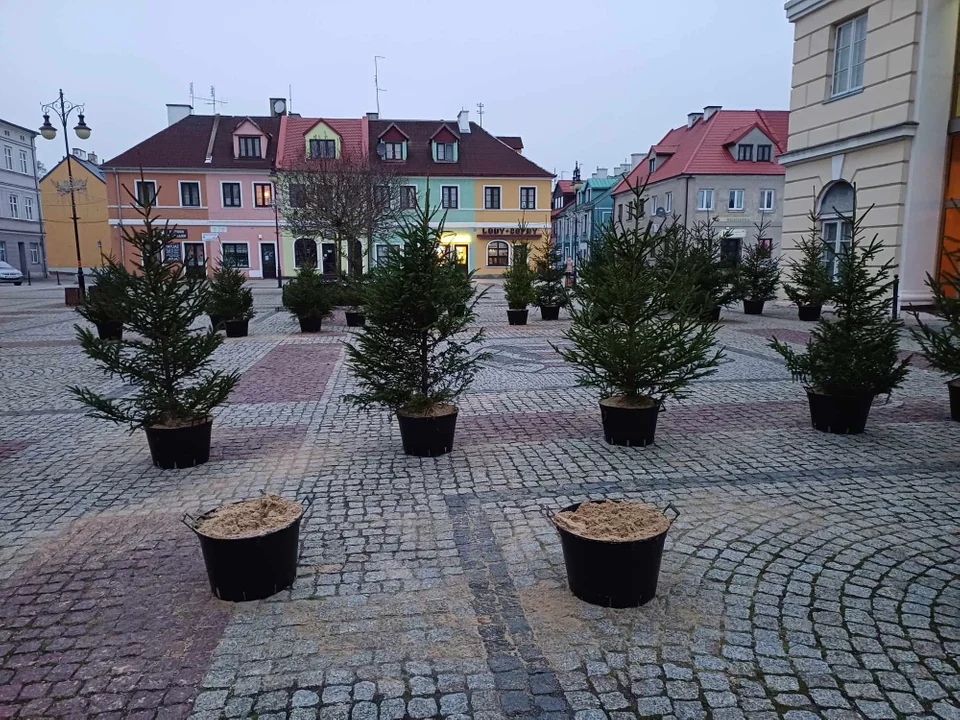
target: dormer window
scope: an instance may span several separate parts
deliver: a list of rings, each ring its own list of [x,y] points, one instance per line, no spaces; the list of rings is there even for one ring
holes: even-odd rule
[[[261,138],[258,136],[239,136],[239,157],[244,158],[261,158]]]
[[[738,161],[753,161],[753,144],[740,144],[738,147]]]
[[[772,157],[772,149],[771,145],[767,144],[761,144],[757,146],[757,158],[756,158],[758,162],[770,162]]]
[[[332,159],[336,157],[336,141],[332,139],[310,139],[309,143],[310,157],[314,159]]]
[[[656,168],[656,157],[654,156],[649,159],[649,173],[651,174],[655,172]]]
[[[454,149],[454,143],[451,142],[445,143],[438,142],[436,146],[437,162],[452,162],[455,160]]]
[[[384,160],[404,160],[404,154],[403,150],[404,144],[403,142],[386,142],[384,151]]]

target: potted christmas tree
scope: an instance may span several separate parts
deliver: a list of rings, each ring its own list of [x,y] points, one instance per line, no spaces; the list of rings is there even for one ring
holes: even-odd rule
[[[683,238],[684,229],[676,221],[666,223],[607,224],[591,247],[590,257],[581,263],[578,282],[572,292],[576,302],[571,304],[571,328],[564,334],[573,346],[556,349],[563,358],[578,367],[577,385],[597,388],[601,393],[600,408],[606,442],[618,445],[646,445],[654,441],[658,413],[668,399],[682,397],[692,381],[715,373],[723,354],[713,348],[718,325],[701,322],[702,298],[684,299],[671,285],[678,277],[666,275],[652,263],[658,248]]]
[[[451,451],[457,418],[456,398],[468,388],[486,354],[470,351],[483,338],[483,330],[467,331],[475,316],[475,307],[479,297],[472,283],[472,274],[465,273],[453,258],[442,252],[443,221],[431,228],[435,213],[429,211],[429,193],[424,208],[415,208],[398,231],[404,247],[390,247],[386,261],[371,275],[367,283],[365,309],[366,323],[353,344],[347,343],[347,363],[357,379],[358,391],[343,398],[358,407],[382,406],[394,412],[398,419],[404,451],[407,455],[436,456]]]
[[[535,262],[535,281],[536,303],[540,309],[542,320],[557,320],[561,308],[567,305],[568,301],[567,291],[564,285],[565,273],[562,254],[558,246],[548,239],[546,246]]]
[[[362,327],[365,323],[365,316],[362,309],[365,296],[365,276],[345,276],[340,292],[340,302],[345,308],[345,319],[348,327]]]
[[[671,233],[661,233],[666,224],[661,224],[657,234],[661,236],[655,259],[657,275],[669,294],[669,303],[671,308],[688,307],[699,308],[698,315],[703,323],[715,323],[719,321],[722,308],[739,298],[736,262],[724,257],[721,251],[722,241],[726,236],[719,231],[712,220],[695,223],[690,229],[677,228],[675,222],[671,224]]]
[[[283,287],[282,300],[283,306],[298,319],[301,331],[305,333],[315,333],[321,331],[322,320],[329,315],[334,306],[334,290],[332,285],[325,281],[313,264],[305,263],[298,270],[296,276]]]
[[[758,226],[754,243],[747,248],[742,259],[737,268],[737,277],[739,285],[738,293],[742,299],[745,314],[761,315],[766,301],[774,299],[780,282],[780,273],[779,258],[774,258],[772,244],[764,241],[763,237],[766,225]]]
[[[864,430],[873,399],[879,394],[888,394],[901,385],[908,371],[909,358],[901,361],[898,356],[899,333],[903,322],[891,315],[890,301],[892,283],[889,278],[892,259],[878,266],[878,258],[883,250],[883,244],[876,235],[868,242],[863,237],[863,223],[870,209],[858,216],[855,206],[851,216],[840,216],[850,229],[850,245],[842,247],[837,259],[837,277],[834,297],[836,318],[832,320],[822,318],[812,331],[805,352],[799,353],[774,337],[770,346],[783,356],[793,379],[805,383],[813,426],[818,430],[835,433],[860,433]]]
[[[797,256],[789,258],[788,265],[790,272],[790,282],[784,285],[784,290],[789,299],[798,306],[798,314],[801,321],[819,321],[823,304],[831,298],[834,288],[834,281],[826,262],[827,247],[822,240],[819,229],[820,223],[813,211],[809,215],[811,226],[810,231],[798,239],[796,246]]]
[[[86,297],[76,308],[77,312],[86,320],[96,325],[99,337],[103,340],[122,340],[123,324],[127,318],[125,312],[130,275],[124,267],[118,264],[111,258],[104,256],[104,265],[92,270],[95,283],[86,293]]]
[[[134,386],[135,392],[118,399],[108,397],[88,388],[71,387],[69,391],[92,410],[91,416],[145,430],[154,464],[162,468],[183,468],[206,462],[209,457],[213,409],[225,401],[239,378],[238,374],[211,369],[211,356],[225,340],[214,330],[199,332],[190,328],[203,312],[207,301],[207,281],[205,277],[186,273],[182,264],[163,262],[166,246],[177,241],[175,232],[165,224],[158,226],[149,204],[143,205],[137,201],[135,206],[143,225],[123,227],[124,239],[134,248],[138,266],[128,279],[128,291],[116,298],[128,327],[136,338],[117,341],[102,340],[86,329],[77,327],[77,335],[84,352],[107,372]]]
[[[508,320],[510,325],[526,325],[528,314],[527,306],[537,301],[537,296],[534,288],[535,272],[530,266],[529,257],[529,245],[524,242],[517,242],[512,245],[512,256],[510,265],[503,275],[504,283],[504,292],[508,305]]]
[[[208,291],[207,311],[211,318],[217,318],[224,325],[227,338],[247,337],[249,320],[254,316],[252,290],[245,286],[246,278],[242,272],[230,263],[221,261],[220,265],[214,272]],[[218,324],[214,324],[214,329],[218,328]]]
[[[946,254],[950,267],[942,270],[940,282],[928,274],[927,283],[933,298],[933,313],[945,322],[941,326],[922,322],[918,314],[914,313],[918,325],[910,330],[913,336],[920,345],[922,353],[932,366],[951,379],[947,381],[952,419],[960,422],[960,250]]]

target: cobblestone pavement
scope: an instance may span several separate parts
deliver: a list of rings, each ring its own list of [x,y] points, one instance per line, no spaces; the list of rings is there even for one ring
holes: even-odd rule
[[[904,390],[874,407],[866,435],[828,436],[811,430],[803,394],[765,343],[771,333],[801,343],[809,330],[784,306],[756,318],[728,309],[719,338],[728,355],[720,371],[662,416],[656,446],[635,450],[604,445],[595,395],[574,387],[574,375],[551,350],[567,321],[510,328],[497,285],[480,308],[494,357],[462,400],[455,452],[439,459],[407,458],[401,451],[396,422],[384,413],[358,414],[338,401],[351,387],[341,343],[351,332],[338,314],[319,336],[301,336],[269,286],[258,284],[250,338],[226,341],[217,363],[245,373],[232,401],[216,414],[211,463],[181,472],[153,469],[143,437],[86,417],[64,391],[65,384],[86,383],[120,395],[128,389],[92,368],[72,338],[73,322],[55,286],[0,288],[0,717],[270,718],[380,720],[429,717],[715,718],[960,718],[960,423],[950,422],[943,379],[926,369],[914,370]],[[642,609],[610,610],[579,603],[567,590],[560,545],[541,511],[601,495],[675,504],[682,514],[668,536],[658,597]],[[177,518],[263,491],[316,500],[306,518],[298,578],[292,589],[266,601],[233,605],[210,596],[197,541]]]

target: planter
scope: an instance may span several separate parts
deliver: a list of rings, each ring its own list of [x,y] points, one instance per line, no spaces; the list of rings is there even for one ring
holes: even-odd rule
[[[229,338],[247,337],[248,333],[248,328],[249,320],[229,320],[224,322],[226,335]]]
[[[950,401],[951,417],[954,421],[960,421],[960,379],[956,379],[947,383]]]
[[[700,316],[701,321],[705,323],[715,323],[719,322],[721,313],[721,307],[718,306],[709,311],[704,311]]]
[[[645,446],[654,442],[657,422],[660,410],[659,405],[655,402],[648,407],[625,407],[616,405],[617,397],[603,398],[599,403],[605,439],[608,444],[626,446]]]
[[[814,428],[820,431],[841,434],[858,434],[864,431],[874,395],[857,395],[849,396],[831,395],[807,389],[812,424]]]
[[[357,311],[348,311],[345,312],[346,323],[348,327],[363,327],[365,324],[365,317],[364,313]]]
[[[540,306],[541,317],[543,321],[554,321],[559,319],[560,306]]]
[[[818,321],[821,315],[822,305],[811,305],[807,306],[798,306],[798,314],[799,320],[809,322]]]
[[[743,300],[744,314],[749,315],[761,315],[762,313],[765,302],[764,300],[747,300]]]
[[[79,287],[64,287],[65,306],[71,307],[79,305],[82,301],[82,297],[80,293]]]
[[[638,607],[652,600],[656,593],[664,544],[669,527],[661,533],[649,538],[633,541],[606,541],[587,538],[575,534],[553,522],[560,536],[569,587],[572,593],[583,601],[600,606],[616,608]],[[581,506],[579,502],[563,509],[572,512]]]
[[[317,333],[321,331],[322,318],[310,318],[298,316],[299,325],[302,333]]]
[[[523,309],[521,310],[507,309],[508,319],[509,325],[527,325],[528,309]]]
[[[417,416],[405,415],[398,411],[397,415],[404,452],[404,454],[423,457],[433,457],[449,453],[452,449],[458,412],[455,406],[450,406],[453,411],[442,415],[432,416]]]
[[[118,341],[122,340],[123,322],[104,322],[96,324],[98,335],[101,340],[111,340]]]
[[[170,428],[159,426],[144,427],[153,461],[156,466],[164,469],[185,468],[205,463],[209,460],[211,437],[212,419],[208,419],[204,422],[182,427]]]
[[[214,315],[210,314],[209,317],[211,325],[214,330],[220,330],[224,323],[224,318],[218,315]]]
[[[303,514],[285,526],[254,537],[228,538],[209,537],[195,526],[215,511],[209,511],[192,522],[183,521],[198,536],[211,589],[214,595],[222,600],[235,602],[256,600],[266,598],[292,585],[296,577],[299,543],[299,532]]]

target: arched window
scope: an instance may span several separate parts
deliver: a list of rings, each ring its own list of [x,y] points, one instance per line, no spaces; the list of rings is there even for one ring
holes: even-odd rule
[[[824,261],[828,266],[833,277],[837,275],[837,258],[851,244],[852,232],[852,225],[849,219],[853,214],[855,202],[855,188],[848,182],[840,180],[828,185],[822,193],[818,209],[821,222],[821,238],[825,245]]]
[[[509,258],[510,252],[508,243],[498,240],[487,243],[487,267],[507,267],[509,264]]]
[[[318,260],[317,244],[315,240],[311,238],[301,238],[296,240],[294,244],[295,266],[298,268],[307,263],[311,264],[316,268]]]
[[[819,216],[822,218],[835,217],[839,215],[849,216],[853,214],[855,189],[851,184],[843,180],[839,180],[827,185],[821,195],[819,206]]]

